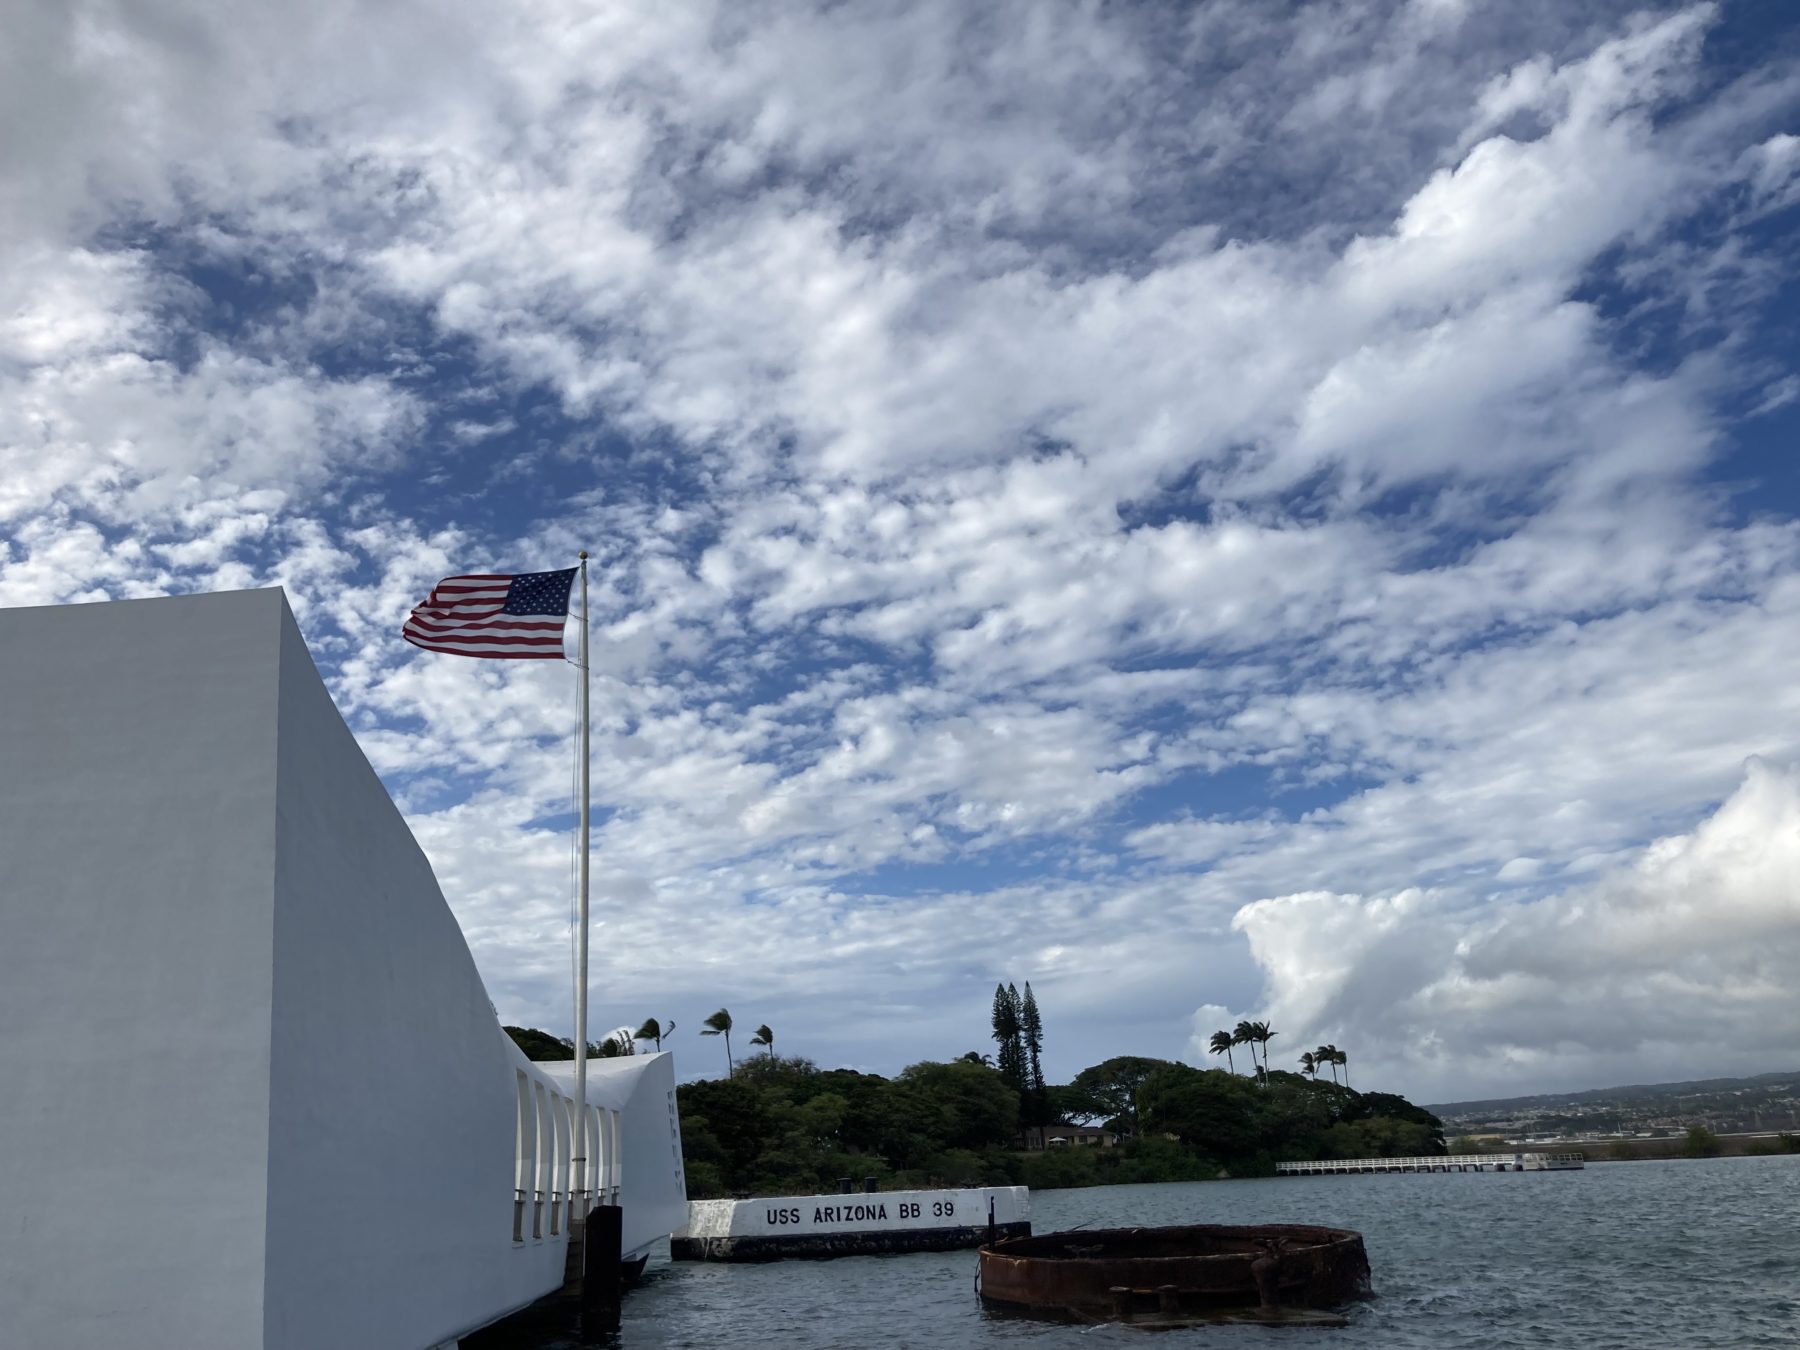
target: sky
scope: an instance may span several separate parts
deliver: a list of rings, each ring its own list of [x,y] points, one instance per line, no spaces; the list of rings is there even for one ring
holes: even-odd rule
[[[594,1029],[672,1019],[681,1074],[720,1073],[724,1047],[694,1034],[715,1007],[775,1030],[777,1051],[878,1072],[985,1048],[996,981],[1033,984],[1054,1081],[1121,1052],[1208,1063],[1209,1034],[1246,1016],[1271,1022],[1276,1066],[1326,1041],[1347,1051],[1354,1083],[1433,1100],[1792,1068],[1800,1000],[1800,15],[1778,0],[1657,7],[1557,0],[1124,3],[718,3],[0,0],[0,606],[282,586],[341,711],[429,856],[503,1020],[569,1034],[574,668],[428,655],[400,641],[406,613],[445,574],[559,569],[592,552]]]

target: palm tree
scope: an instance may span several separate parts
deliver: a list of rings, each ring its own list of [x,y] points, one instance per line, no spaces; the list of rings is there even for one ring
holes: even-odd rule
[[[652,1039],[655,1043],[659,1053],[661,1049],[661,1041],[665,1035],[672,1035],[677,1025],[672,1021],[663,1027],[656,1018],[652,1017],[646,1019],[634,1034],[637,1039]]]
[[[1314,1052],[1303,1052],[1299,1058],[1302,1074],[1309,1075],[1316,1079],[1316,1073],[1319,1062]]]
[[[769,1058],[773,1058],[773,1032],[766,1023],[758,1027],[751,1039],[751,1044],[755,1046],[762,1046],[767,1047]]]
[[[1341,1050],[1334,1049],[1333,1054],[1334,1062],[1344,1068],[1344,1087],[1350,1088],[1347,1064],[1347,1054]]]
[[[1259,1021],[1251,1024],[1252,1030],[1251,1039],[1261,1046],[1264,1069],[1264,1075],[1266,1080],[1269,1064],[1267,1047],[1269,1040],[1279,1033],[1271,1030],[1267,1022]]]
[[[1255,1048],[1256,1040],[1254,1024],[1247,1020],[1241,1020],[1233,1030],[1231,1038],[1233,1043],[1249,1046],[1254,1068],[1256,1065],[1256,1052]]]
[[[594,1056],[598,1058],[625,1057],[635,1055],[634,1035],[628,1027],[618,1027],[609,1032],[593,1049]]]
[[[1235,1073],[1235,1067],[1232,1061],[1231,1050],[1234,1043],[1231,1034],[1223,1030],[1219,1030],[1212,1034],[1209,1044],[1210,1053],[1216,1055],[1220,1053],[1226,1053],[1231,1072]]]
[[[730,1033],[733,1027],[733,1020],[727,1009],[721,1008],[705,1019],[701,1035],[724,1035],[727,1052],[728,1068],[728,1078],[733,1073],[733,1064],[730,1043]]]
[[[1336,1056],[1337,1052],[1334,1046],[1328,1044],[1319,1046],[1314,1052],[1316,1063],[1330,1067],[1334,1083],[1337,1081],[1336,1067],[1337,1061]]]

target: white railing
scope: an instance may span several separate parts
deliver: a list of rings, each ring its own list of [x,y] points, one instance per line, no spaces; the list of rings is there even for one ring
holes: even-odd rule
[[[567,1236],[595,1203],[619,1204],[623,1175],[622,1112],[590,1103],[584,1121],[576,1122],[574,1103],[553,1085],[519,1070],[516,1074],[517,1092],[512,1240],[520,1244]],[[574,1187],[573,1160],[577,1143],[583,1144],[587,1161],[581,1189]]]

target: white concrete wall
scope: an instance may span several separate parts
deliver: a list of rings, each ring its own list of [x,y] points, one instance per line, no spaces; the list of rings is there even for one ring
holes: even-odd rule
[[[138,1350],[255,1346],[260,1343],[268,1119],[276,771],[276,659],[285,615],[278,592],[0,612],[0,1346],[36,1350],[128,1344]]]
[[[434,1344],[561,1285],[563,1242],[513,1246],[512,1229],[516,1097],[513,1061],[459,927],[443,900],[426,859],[330,700],[291,621],[283,624],[279,700],[266,1326],[268,1350],[378,1350]]]
[[[402,1350],[439,1344],[558,1288],[565,1264],[569,1137],[566,1089],[547,1068],[528,1064],[499,1028],[465,943],[421,852],[330,701],[278,591],[0,613],[0,1350],[256,1350]],[[596,1073],[617,1104],[626,1148],[655,1163],[642,1177],[626,1154],[627,1232],[681,1221],[679,1140],[671,1166],[668,1057]],[[535,1235],[532,1195],[516,1242],[514,1194],[522,1159],[528,1189],[551,1188]],[[522,1141],[518,1086],[528,1086]]]

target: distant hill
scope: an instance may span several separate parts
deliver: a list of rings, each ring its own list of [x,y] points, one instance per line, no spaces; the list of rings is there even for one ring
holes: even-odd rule
[[[554,1037],[536,1028],[524,1028],[508,1025],[501,1028],[513,1040],[529,1059],[535,1062],[556,1061],[567,1061],[574,1059],[574,1041]]]
[[[1791,1084],[1800,1087],[1800,1069],[1738,1078],[1717,1078],[1658,1084],[1641,1084],[1498,1099],[1482,1099],[1430,1105],[1426,1109],[1442,1117],[1518,1116],[1574,1105],[1586,1105],[1669,1102],[1679,1098],[1728,1094],[1744,1091],[1764,1092]]]

